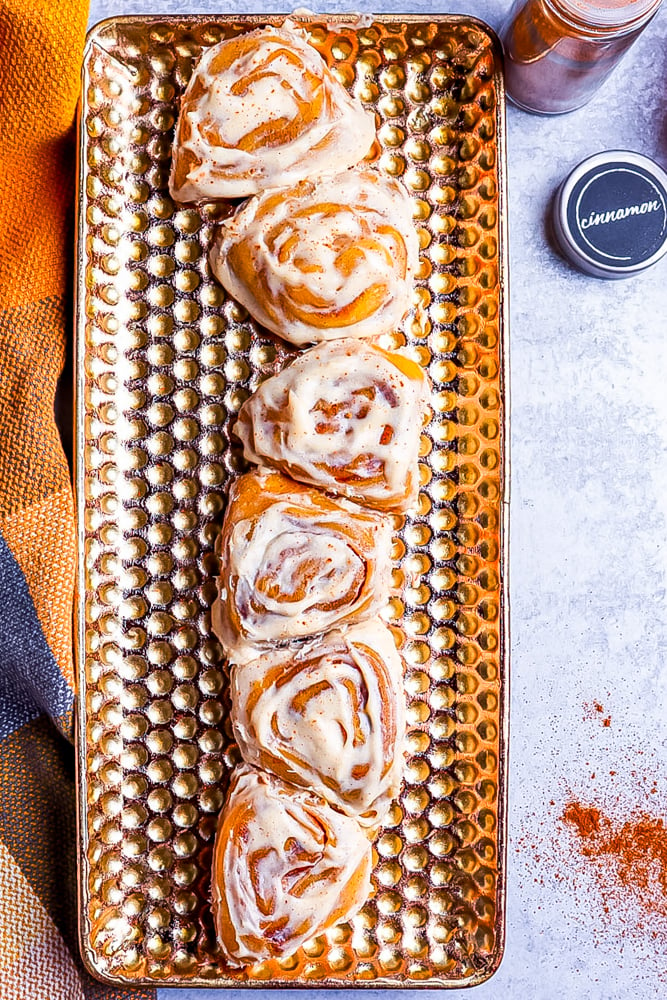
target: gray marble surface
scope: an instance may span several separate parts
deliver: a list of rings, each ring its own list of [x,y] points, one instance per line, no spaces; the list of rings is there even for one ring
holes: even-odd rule
[[[583,858],[570,829],[559,820],[570,796],[601,804],[616,821],[639,809],[663,817],[667,803],[667,603],[667,258],[639,277],[607,283],[575,272],[552,250],[545,223],[551,199],[560,181],[581,158],[605,148],[627,148],[649,154],[667,167],[667,10],[661,11],[593,102],[577,112],[549,120],[509,108],[511,472],[511,728],[507,935],[505,958],[496,976],[473,991],[474,997],[540,1000],[657,1000],[667,993],[667,903],[654,892],[654,913],[639,906],[635,891],[600,887],[595,860]],[[115,13],[230,10],[230,6],[201,0],[92,0],[91,23]],[[497,29],[509,5],[493,0],[451,1],[443,10],[480,16]],[[159,990],[160,1000],[184,1000],[239,995],[240,991],[183,991]],[[411,0],[411,12],[433,11],[429,0]],[[342,12],[352,5],[335,0],[317,9]],[[254,3],[254,11],[286,9],[283,3]],[[373,8],[405,10],[405,4],[390,2]],[[456,989],[450,998],[472,994]]]

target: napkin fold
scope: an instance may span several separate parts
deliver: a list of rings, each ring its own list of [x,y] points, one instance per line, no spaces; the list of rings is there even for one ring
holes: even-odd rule
[[[0,1000],[77,1000],[84,997],[109,998],[128,994],[96,983],[83,969],[77,948],[74,752],[71,744],[74,691],[72,644],[72,604],[75,572],[76,542],[70,473],[54,417],[54,403],[72,329],[75,145],[74,124],[88,7],[86,0],[0,0]],[[155,997],[155,991],[134,991],[132,997]]]

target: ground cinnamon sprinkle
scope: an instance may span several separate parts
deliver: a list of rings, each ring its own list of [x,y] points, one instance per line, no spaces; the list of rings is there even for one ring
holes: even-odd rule
[[[582,856],[594,862],[604,912],[622,913],[625,924],[656,940],[667,941],[667,827],[662,818],[641,813],[621,821],[613,821],[597,807],[572,800],[566,804],[560,820],[576,834]]]
[[[642,733],[625,726],[611,726],[612,717],[601,701],[591,701],[583,704],[584,719],[591,723],[588,735],[593,745],[590,761],[580,756],[574,768],[569,757],[568,778],[556,779],[553,796],[540,810],[527,813],[524,826],[513,833],[511,842],[516,853],[525,855],[519,882],[528,902],[536,911],[551,909],[551,899],[574,934],[585,936],[620,967],[627,961],[638,965],[651,983],[667,996],[667,775],[662,750],[642,743]]]
[[[591,703],[586,703],[584,706],[585,711],[584,720],[590,719],[596,716],[602,715],[604,712],[604,706],[598,701],[594,701]],[[602,725],[606,728],[611,727],[611,716],[606,716],[602,721]]]
[[[597,808],[591,807],[585,807],[575,802],[569,802],[565,808],[562,818],[564,822],[570,823],[575,827],[577,832],[580,837],[590,837],[594,834],[598,833],[600,829],[600,812]]]

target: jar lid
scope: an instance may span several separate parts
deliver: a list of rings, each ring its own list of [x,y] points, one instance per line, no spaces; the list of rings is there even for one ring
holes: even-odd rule
[[[596,154],[580,163],[566,178],[558,190],[554,203],[554,223],[555,233],[563,253],[579,269],[594,276],[613,279],[632,276],[656,263],[667,251],[667,173],[649,157],[631,151],[611,150]]]
[[[662,0],[550,0],[556,10],[574,19],[578,25],[602,30],[606,29],[615,34],[620,30],[635,30],[640,28],[654,16],[661,4]]]

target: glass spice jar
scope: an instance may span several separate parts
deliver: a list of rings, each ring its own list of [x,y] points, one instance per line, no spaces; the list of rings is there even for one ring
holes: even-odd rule
[[[525,110],[545,114],[561,114],[583,106],[599,88],[657,11],[662,0],[535,0],[516,0],[501,34],[505,52],[506,89],[510,98]]]

